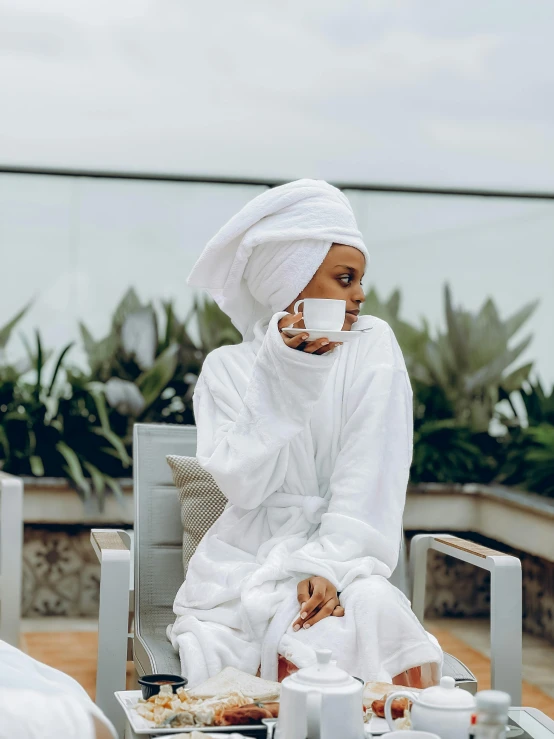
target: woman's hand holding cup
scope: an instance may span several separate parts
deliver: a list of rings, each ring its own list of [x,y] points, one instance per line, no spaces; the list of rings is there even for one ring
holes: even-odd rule
[[[319,355],[328,353],[341,344],[341,342],[330,342],[328,338],[323,337],[313,340],[309,340],[309,334],[298,334],[293,337],[288,337],[283,333],[283,329],[292,328],[304,320],[305,312],[310,329],[316,329],[320,331],[341,331],[345,320],[346,301],[331,299],[298,299],[292,310],[293,314],[283,317],[278,324],[283,340],[287,346],[296,350]],[[302,312],[298,312],[302,304]]]
[[[294,315],[288,315],[284,317],[279,321],[278,326],[283,340],[286,345],[291,348],[306,353],[321,355],[330,352],[341,344],[336,342],[331,342],[326,338],[320,338],[312,341],[308,340],[308,332],[291,337],[287,337],[283,332],[284,329],[294,327],[303,320],[303,313],[297,313]]]

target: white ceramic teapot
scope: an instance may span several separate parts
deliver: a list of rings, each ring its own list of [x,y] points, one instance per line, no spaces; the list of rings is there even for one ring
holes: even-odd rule
[[[454,678],[446,676],[440,679],[440,685],[428,688],[417,694],[407,689],[391,693],[387,698],[385,706],[385,715],[390,728],[394,731],[394,723],[391,713],[391,704],[394,699],[400,697],[407,697],[412,701],[411,718],[414,730],[432,732],[439,735],[443,739],[467,739],[472,715],[475,710],[475,699],[469,692],[456,687]]]
[[[301,669],[283,680],[281,687],[280,707],[275,739],[362,739],[364,735],[363,712],[363,684],[338,667],[335,661],[331,661],[332,654],[331,650],[317,650],[317,665]]]

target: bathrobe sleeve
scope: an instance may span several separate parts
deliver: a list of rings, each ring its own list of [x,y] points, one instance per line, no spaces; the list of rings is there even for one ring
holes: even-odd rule
[[[413,435],[412,392],[402,355],[390,326],[379,320],[370,332],[360,340],[353,381],[347,395],[345,419],[341,434],[340,449],[330,482],[330,502],[316,537],[294,554],[289,563],[290,569],[301,576],[319,575],[328,579],[341,591],[356,578],[377,574],[389,577],[396,566],[401,545],[403,512],[412,454]]]
[[[202,467],[212,475],[225,496],[232,503],[246,509],[254,509],[282,486],[288,464],[290,440],[302,431],[309,423],[313,408],[323,390],[336,355],[309,355],[287,347],[283,341],[276,324],[285,313],[278,313],[272,319],[249,376],[232,353],[239,347],[226,347],[211,353],[206,360],[194,394],[195,419],[198,429],[197,458]],[[245,393],[240,381],[247,383]]]

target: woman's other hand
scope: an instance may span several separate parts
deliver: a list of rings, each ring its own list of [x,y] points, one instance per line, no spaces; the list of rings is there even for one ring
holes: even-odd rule
[[[299,323],[303,320],[303,313],[285,316],[279,321],[278,326],[283,340],[286,345],[291,348],[302,352],[321,355],[332,351],[335,347],[340,345],[340,343],[332,342],[325,338],[321,338],[313,341],[307,341],[308,334],[300,334],[291,338],[286,336],[283,332],[283,329],[292,327]]]
[[[320,576],[315,576],[299,582],[297,589],[298,599],[301,610],[299,617],[293,624],[293,630],[297,631],[301,628],[308,628],[325,618],[331,616],[340,617],[344,616],[344,609],[340,604],[337,590],[331,582]]]

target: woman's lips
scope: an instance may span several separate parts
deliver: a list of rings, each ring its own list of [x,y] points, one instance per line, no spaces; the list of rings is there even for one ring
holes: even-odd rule
[[[347,311],[345,315],[345,326],[351,326],[358,320],[358,316],[359,312],[357,311]]]

